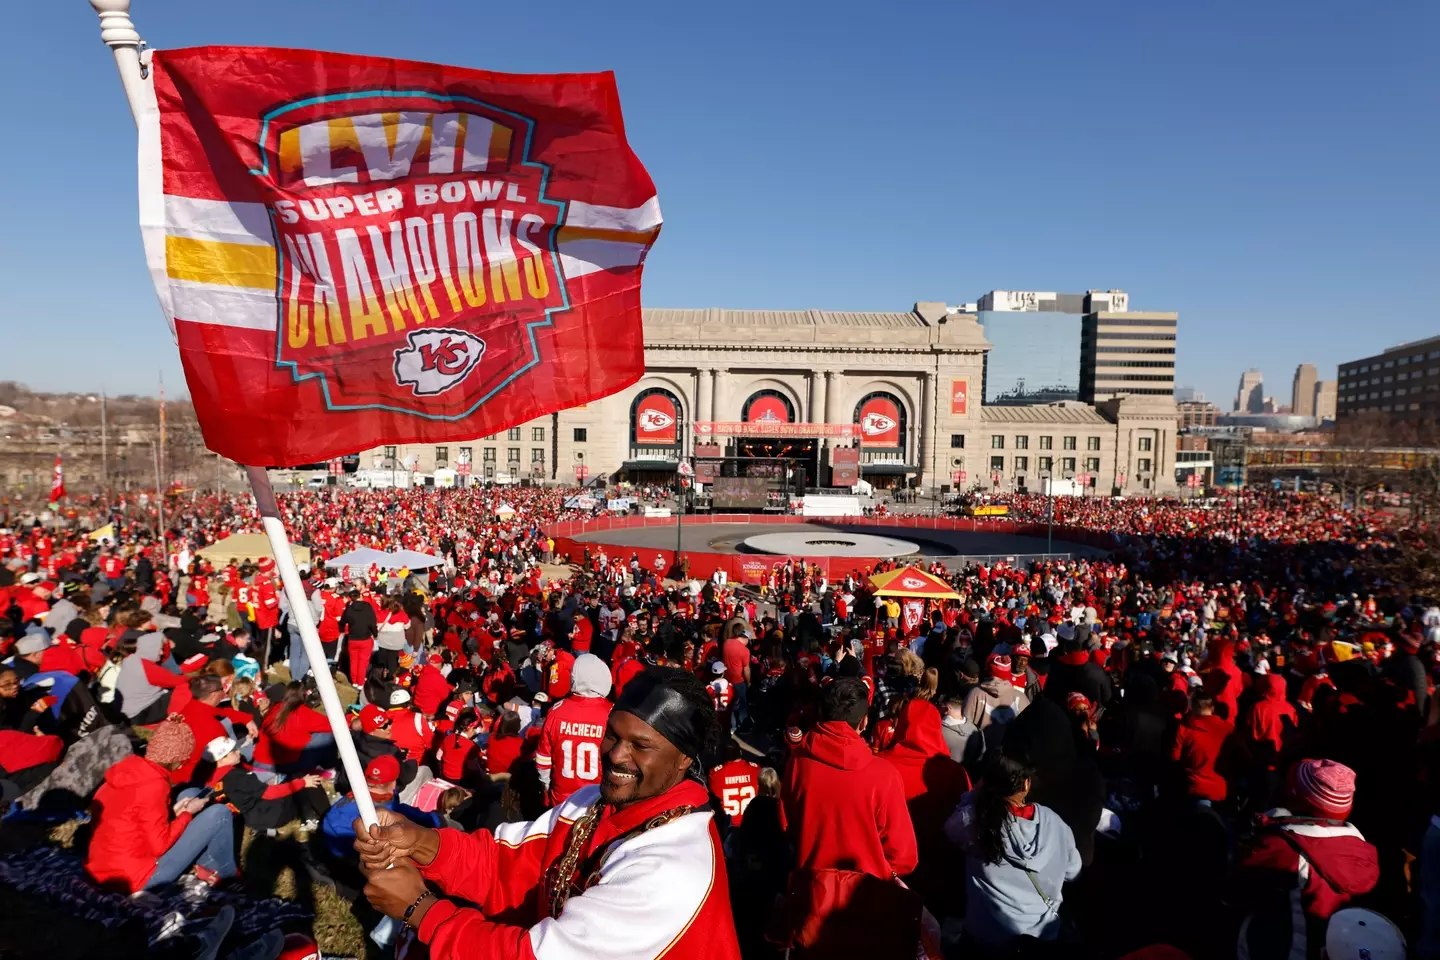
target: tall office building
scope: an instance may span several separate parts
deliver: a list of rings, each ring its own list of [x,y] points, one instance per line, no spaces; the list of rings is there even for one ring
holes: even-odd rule
[[[1318,381],[1315,386],[1313,415],[1320,420],[1334,420],[1336,416],[1337,384],[1333,379],[1325,381]]]
[[[1337,419],[1343,420],[1352,415],[1362,413],[1383,414],[1411,419],[1440,419],[1440,336],[1391,347],[1380,354],[1339,364],[1337,393]]]
[[[1309,363],[1302,363],[1297,366],[1292,383],[1291,413],[1300,416],[1315,416],[1315,394],[1317,379],[1317,372],[1315,366]]]
[[[1263,413],[1264,403],[1263,376],[1260,371],[1252,368],[1244,372],[1241,377],[1234,408],[1234,412],[1241,413]]]
[[[1175,389],[1175,357],[1178,314],[1171,312],[1102,312],[1088,312],[1082,319],[1080,353],[1080,400],[1097,403],[1123,395],[1173,400]]]

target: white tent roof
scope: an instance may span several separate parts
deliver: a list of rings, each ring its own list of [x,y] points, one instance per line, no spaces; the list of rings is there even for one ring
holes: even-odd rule
[[[393,569],[403,565],[396,562],[392,555],[372,548],[364,547],[349,552],[325,562],[327,568],[338,569],[347,567],[366,569],[373,564],[382,569]]]
[[[394,552],[390,555],[396,560],[395,567],[405,566],[413,570],[423,569],[443,565],[444,561],[440,558],[412,550],[403,549]]]
[[[516,513],[516,511],[514,507],[507,503],[502,502],[496,509],[496,514],[499,515],[503,514],[512,515]]]

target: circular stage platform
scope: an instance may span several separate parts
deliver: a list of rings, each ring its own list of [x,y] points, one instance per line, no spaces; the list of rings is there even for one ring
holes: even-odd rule
[[[815,528],[801,532],[776,532],[747,537],[738,546],[739,551],[786,556],[818,556],[892,558],[919,552],[920,546],[913,542],[893,538],[821,528]]]

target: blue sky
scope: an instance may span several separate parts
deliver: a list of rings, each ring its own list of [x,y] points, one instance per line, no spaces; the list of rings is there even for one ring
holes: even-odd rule
[[[313,47],[520,72],[616,70],[632,144],[656,181],[667,224],[646,268],[646,305],[903,310],[917,300],[971,301],[987,289],[1128,289],[1133,308],[1180,312],[1179,378],[1228,408],[1243,368],[1262,368],[1269,392],[1287,401],[1294,364],[1310,360],[1329,378],[1338,362],[1440,331],[1440,187],[1440,62],[1434,53],[1440,4],[1419,0],[1364,4],[1286,0],[1184,4],[1145,2],[904,3],[802,2],[501,4],[432,0],[248,0],[136,0],[132,15],[149,44],[160,48],[219,43]],[[134,131],[94,14],[83,0],[43,0],[9,10],[14,40],[0,63],[12,107],[0,186],[0,376],[41,388],[152,392],[160,369],[173,390],[182,377],[144,266],[136,222]]]

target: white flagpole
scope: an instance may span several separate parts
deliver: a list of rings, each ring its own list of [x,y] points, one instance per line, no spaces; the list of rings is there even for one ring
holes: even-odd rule
[[[290,616],[295,619],[310,665],[325,667],[311,670],[337,745],[340,759],[355,798],[362,822],[367,826],[377,823],[374,805],[365,785],[363,768],[359,761],[329,667],[329,662],[318,634],[311,607],[305,594],[267,472],[263,467],[246,466],[246,471],[290,606]]]
[[[324,653],[268,476],[264,468],[246,466],[246,470],[290,607],[290,616],[295,619],[311,665],[328,663]],[[113,52],[133,118],[137,123],[146,101],[140,54],[142,41],[129,16],[130,0],[87,0],[101,19],[101,39]],[[318,692],[335,738],[340,761],[351,786],[362,822],[368,827],[377,823],[374,804],[365,786],[365,778],[330,671],[326,669],[313,671]]]

